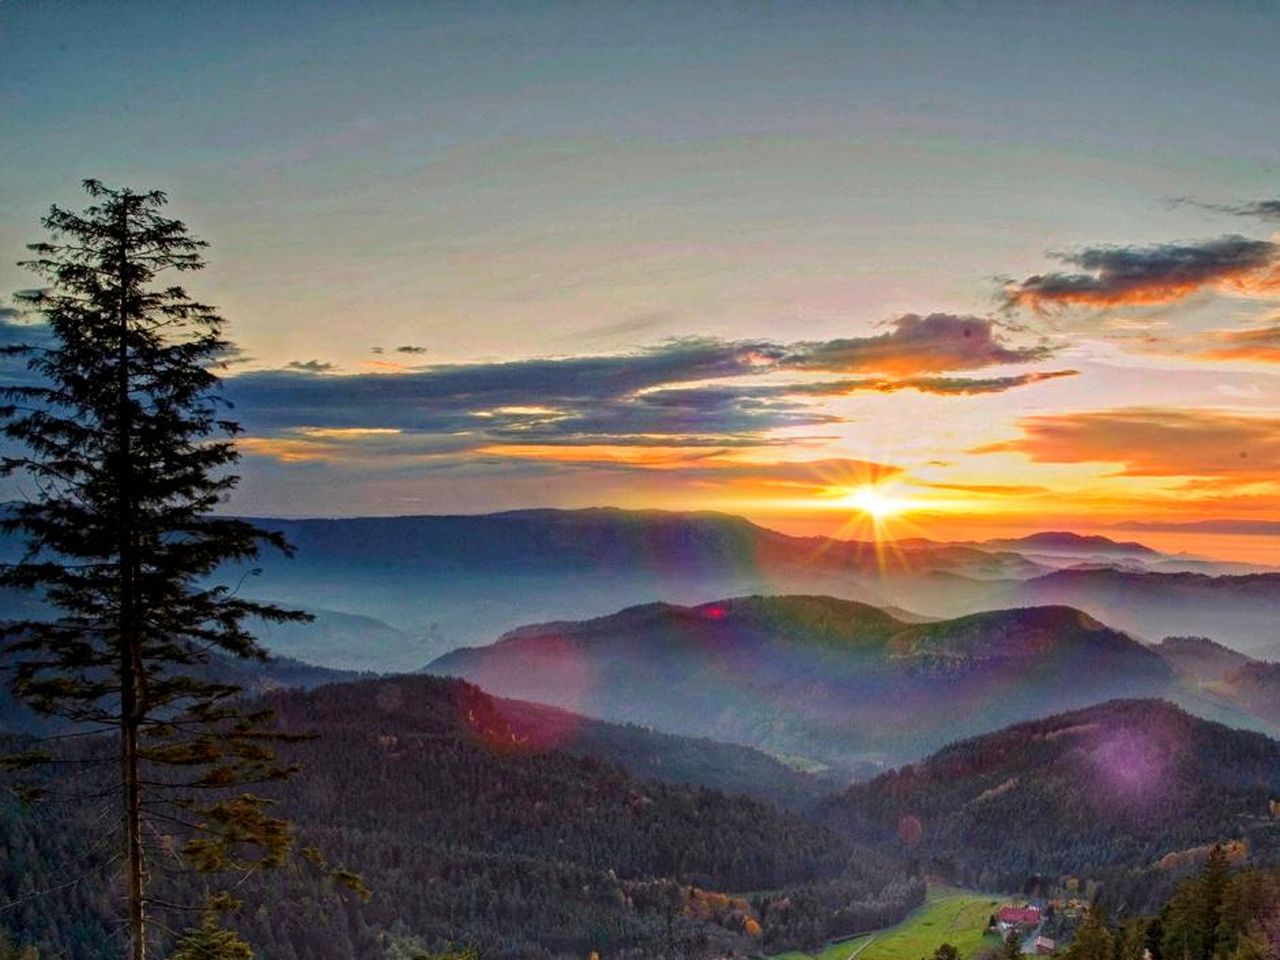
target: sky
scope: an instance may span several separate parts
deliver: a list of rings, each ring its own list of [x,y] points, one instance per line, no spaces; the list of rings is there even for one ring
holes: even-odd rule
[[[185,285],[220,309],[240,350],[224,377],[244,429],[241,484],[228,509],[260,515],[468,513],[536,506],[727,510],[788,530],[839,534],[871,518],[892,535],[976,538],[1049,528],[1121,532],[1212,555],[1280,562],[1280,79],[1273,66],[1280,22],[1268,4],[828,3],[110,3],[0,2],[0,324],[25,325],[10,296],[36,282],[17,266],[50,204],[82,207],[81,178],[169,193],[169,211],[209,243],[208,268]]]

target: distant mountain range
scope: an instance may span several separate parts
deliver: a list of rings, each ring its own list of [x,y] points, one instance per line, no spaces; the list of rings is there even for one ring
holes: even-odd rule
[[[1241,837],[1258,856],[1275,857],[1280,850],[1280,823],[1271,802],[1280,798],[1280,743],[1260,734],[1236,730],[1195,717],[1163,701],[1119,700],[1018,725],[951,745],[927,759],[853,787],[826,809],[830,821],[854,837],[879,840],[902,854],[916,856],[965,881],[991,889],[1016,887],[1032,876],[1100,875],[1119,867],[1132,869],[1156,866],[1166,855],[1199,845]]]
[[[286,535],[298,548],[294,559],[267,554],[252,568],[228,570],[225,575],[246,596],[298,606],[317,614],[316,623],[265,629],[262,636],[277,653],[333,668],[396,671],[413,670],[456,647],[484,643],[522,624],[603,616],[632,605],[659,601],[690,606],[739,595],[822,594],[893,610],[902,620],[948,618],[975,612],[1045,604],[1073,605],[1109,625],[1153,642],[1168,634],[1198,633],[1245,652],[1260,652],[1280,645],[1280,574],[1236,575],[1250,567],[1162,555],[1139,543],[1051,531],[1010,540],[953,544],[919,539],[883,544],[786,535],[727,514],[591,509],[522,511],[476,516],[425,516],[257,521]],[[30,597],[0,595],[0,617],[31,607]],[[17,544],[0,539],[0,561],[16,556]]]
[[[654,603],[590,621],[552,623],[514,630],[489,647],[454,651],[429,665],[430,672],[464,677],[495,693],[559,706],[590,715],[755,746],[777,754],[812,758],[851,772],[866,772],[876,765],[920,756],[959,736],[991,730],[1017,721],[1122,695],[1168,693],[1176,683],[1173,670],[1155,651],[1073,609],[1054,607],[995,611],[931,623],[905,623],[876,608],[828,597],[747,597],[688,607]]]

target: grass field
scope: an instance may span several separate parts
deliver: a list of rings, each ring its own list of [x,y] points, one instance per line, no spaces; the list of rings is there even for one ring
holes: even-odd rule
[[[999,946],[999,937],[983,935],[989,917],[1001,900],[997,897],[957,888],[935,887],[930,890],[925,904],[897,925],[850,940],[834,944],[815,954],[792,952],[778,955],[771,960],[846,960],[855,955],[858,960],[919,960],[930,955],[944,941],[957,947],[964,958],[975,957],[983,948]]]

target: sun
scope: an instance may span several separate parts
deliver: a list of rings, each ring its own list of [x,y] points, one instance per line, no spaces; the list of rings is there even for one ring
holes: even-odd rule
[[[904,500],[890,496],[886,492],[874,485],[868,484],[851,490],[845,502],[876,521],[880,521],[901,514],[909,508]]]

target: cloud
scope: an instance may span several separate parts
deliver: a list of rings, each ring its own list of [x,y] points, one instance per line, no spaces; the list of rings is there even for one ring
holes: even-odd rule
[[[1280,536],[1280,521],[1239,519],[1213,519],[1207,520],[1184,522],[1144,521],[1128,521],[1112,524],[1116,529],[1139,530],[1158,532],[1213,533],[1232,535],[1263,536]]]
[[[1091,247],[1071,254],[1055,254],[1056,259],[1078,268],[1082,272],[1055,272],[1037,275],[1007,285],[1003,294],[1007,305],[1027,307],[1039,311],[1058,306],[1080,306],[1096,308],[1170,303],[1207,288],[1266,295],[1280,293],[1280,244],[1233,235],[1198,243],[1164,244],[1142,247]]]
[[[997,393],[1048,380],[1078,375],[1079,371],[1068,369],[992,378],[938,377],[910,377],[899,379],[869,378],[822,382],[785,387],[790,393],[824,396],[846,395],[866,391],[889,393],[906,390],[942,396],[961,396]]]
[[[878,373],[899,376],[1032,362],[1044,359],[1051,353],[1046,345],[1010,347],[996,333],[997,321],[971,316],[935,313],[927,316],[907,314],[894,320],[890,331],[877,336],[793,344],[781,362],[783,366],[808,370]]]
[[[1120,464],[1120,475],[1139,477],[1202,477],[1268,481],[1280,473],[1280,417],[1203,409],[1152,408],[1123,408],[1100,411],[1041,415],[1019,419],[1020,438],[978,448],[975,453],[1023,453],[1035,462],[1054,463],[1102,462]]]
[[[427,348],[415,345],[402,345],[396,347],[395,351],[399,353],[416,355],[419,354],[424,354],[427,352]]]
[[[1212,211],[1239,216],[1257,218],[1265,221],[1280,222],[1280,200],[1270,199],[1229,204],[1213,203],[1201,201],[1191,198],[1177,198],[1172,201],[1174,206],[1193,206]]]
[[[225,388],[251,430],[268,436],[297,428],[361,428],[374,426],[427,434],[455,434],[473,437],[473,443],[592,443],[604,441],[662,445],[677,437],[690,444],[740,444],[760,441],[765,432],[783,427],[823,424],[836,418],[809,409],[799,400],[674,388],[681,383],[748,375],[772,362],[761,354],[777,348],[750,342],[678,340],[636,354],[435,366],[392,373],[320,377],[294,370],[253,372],[227,379]]]
[[[468,437],[475,448],[498,445],[744,447],[769,445],[774,431],[820,428],[843,420],[816,403],[822,397],[909,389],[940,395],[992,393],[1074,373],[1054,371],[985,379],[912,375],[896,379],[886,375],[821,382],[802,379],[815,370],[935,370],[1024,361],[1046,355],[1044,347],[1012,348],[999,341],[989,320],[943,315],[896,319],[892,332],[867,338],[785,344],[761,340],[681,339],[631,353],[393,369],[391,373],[315,377],[330,368],[316,361],[291,364],[288,370],[248,372],[226,380],[226,389],[251,435],[282,442],[259,448],[298,452],[316,447],[316,438],[298,431],[379,427],[404,433],[393,445],[410,448],[416,435]],[[763,374],[791,375],[791,382],[749,382]]]
[[[314,374],[326,373],[335,369],[335,364],[313,359],[308,361],[293,361],[287,364],[287,369],[299,371]]]
[[[998,498],[1009,497],[1021,497],[1034,496],[1051,492],[1047,487],[1035,485],[995,484],[946,483],[935,482],[921,485],[931,489],[962,492],[984,496],[993,496]]]
[[[1243,360],[1268,363],[1280,363],[1280,321],[1267,326],[1249,329],[1212,331],[1207,335],[1212,345],[1198,353],[1201,358],[1219,360]]]

